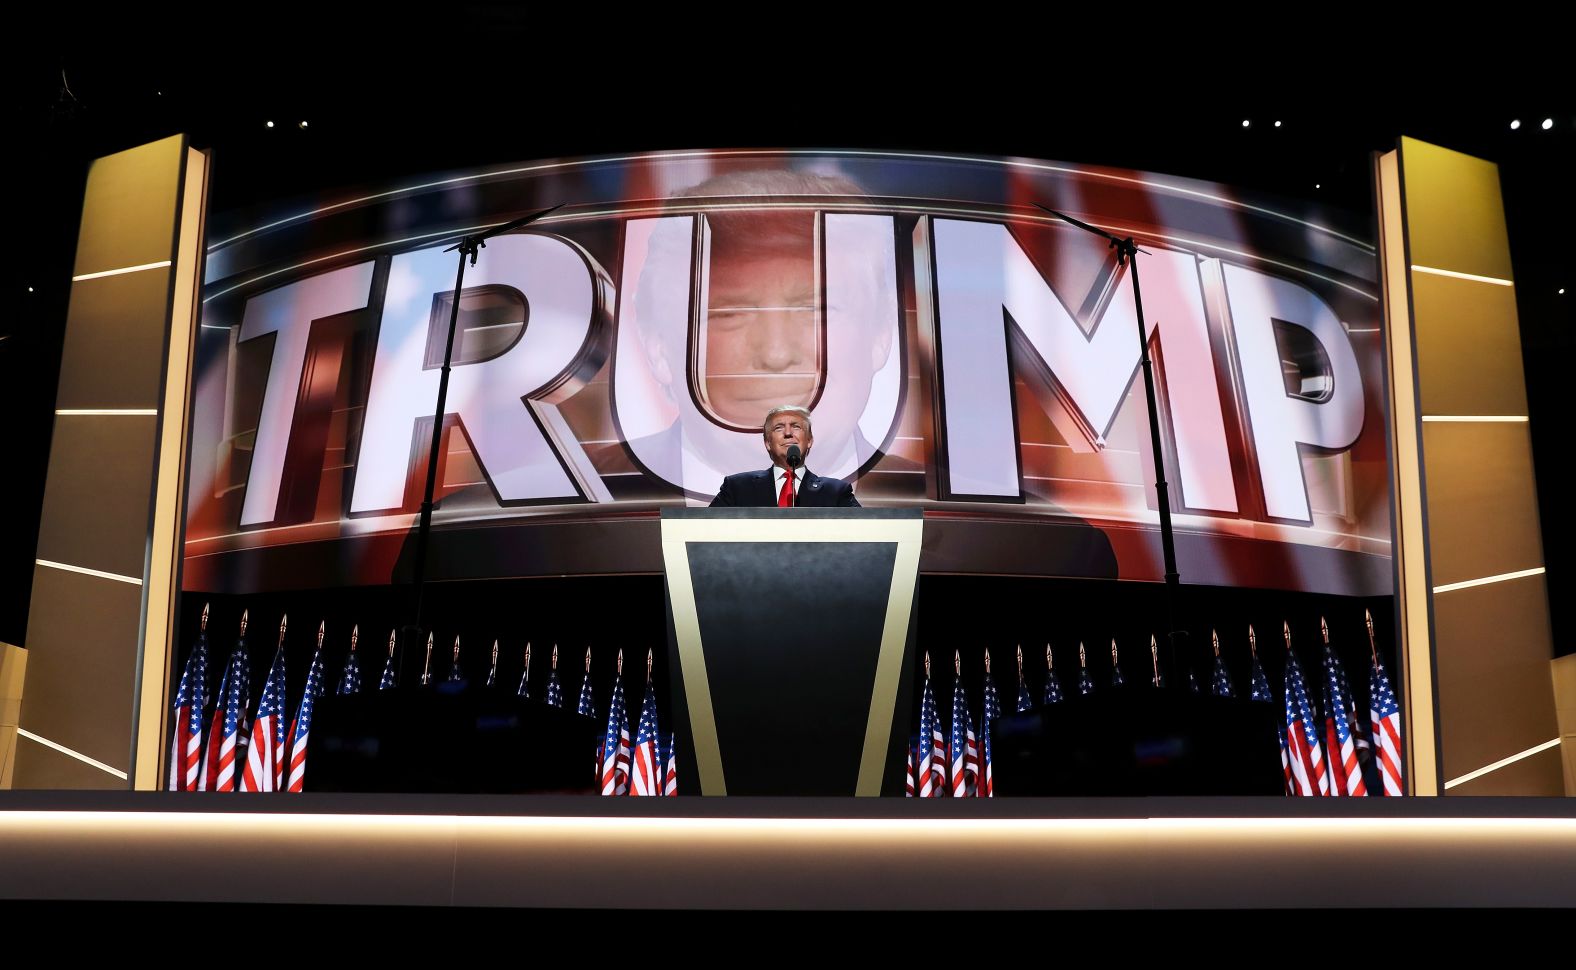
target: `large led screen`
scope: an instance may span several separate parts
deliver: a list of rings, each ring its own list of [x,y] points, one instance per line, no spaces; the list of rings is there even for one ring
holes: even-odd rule
[[[457,267],[455,240],[548,206],[563,207],[526,229],[492,238],[465,274],[443,432],[432,579],[661,571],[655,515],[662,506],[706,505],[726,474],[767,466],[759,422],[772,405],[801,404],[813,412],[812,471],[852,481],[863,505],[926,509],[925,571],[1155,580],[1161,577],[1158,513],[1131,274],[1104,240],[1037,209],[1036,202],[1138,242],[1145,336],[1154,354],[1163,452],[1183,581],[1371,596],[1392,591],[1378,266],[1366,216],[1262,199],[1219,185],[1138,172],[1031,160],[875,152],[698,151],[549,161],[425,178],[263,213],[217,213],[211,220],[196,370],[183,587],[219,593],[391,583],[409,579],[410,537],[420,503]]]

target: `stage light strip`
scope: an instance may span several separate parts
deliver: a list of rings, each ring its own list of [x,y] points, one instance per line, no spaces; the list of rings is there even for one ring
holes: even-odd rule
[[[1557,746],[1561,743],[1561,739],[1557,737],[1546,742],[1446,782],[1443,787],[1447,790],[1475,779],[1536,754]]]
[[[39,565],[61,570],[74,572],[92,576],[140,586],[144,583],[140,577],[134,577],[51,561],[39,558],[34,561]]]
[[[1543,574],[1547,571],[1544,566],[1530,569],[1490,576],[1478,579],[1442,585],[1434,587],[1433,592],[1437,594],[1466,588],[1490,584]]]
[[[92,758],[52,741],[37,735],[25,729],[17,727],[18,735],[50,748],[123,780],[128,778],[127,774]]]
[[[1410,266],[1413,271],[1459,279],[1505,286],[1514,286],[1513,281],[1499,278],[1463,273],[1415,264]]]
[[[1425,415],[1420,419],[1424,422],[1459,423],[1528,423],[1529,417],[1524,415]]]
[[[156,262],[73,276],[71,281],[76,282],[161,268],[167,268],[173,264],[168,259]]]
[[[158,413],[156,409],[56,409],[55,414],[59,416],[156,416]]]

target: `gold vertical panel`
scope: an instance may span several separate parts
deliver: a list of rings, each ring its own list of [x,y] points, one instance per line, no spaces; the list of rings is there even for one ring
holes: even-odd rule
[[[1479,276],[1510,280],[1512,273],[1497,167],[1491,162],[1405,137],[1401,141],[1407,236],[1412,264]]]
[[[896,519],[735,519],[663,518],[662,547],[678,649],[702,794],[726,795],[726,785],[686,545],[696,542],[835,542],[896,543],[896,551],[856,789],[857,796],[879,796],[887,744],[893,721],[902,671],[902,657],[909,629],[924,522],[917,517]]]
[[[1546,794],[1561,786],[1558,758],[1539,756],[1510,760],[1557,738],[1549,666],[1552,655],[1539,525],[1517,317],[1497,170],[1492,163],[1404,138],[1399,149],[1379,161],[1378,181],[1388,320],[1393,455],[1396,487],[1397,571],[1403,579],[1399,612],[1409,667],[1429,644],[1437,703],[1439,768],[1447,782],[1484,770],[1485,774],[1450,787],[1450,793]],[[1417,707],[1415,683],[1407,680],[1408,703]],[[1420,590],[1417,574],[1429,577]]]
[[[1576,796],[1576,654],[1570,654],[1556,659],[1551,663],[1551,673],[1554,685],[1556,714],[1561,740],[1565,795]]]
[[[145,559],[157,415],[57,415],[54,424],[36,550],[39,559],[141,579]]]
[[[154,484],[154,509],[148,551],[143,623],[137,675],[139,685],[133,787],[143,791],[161,787],[164,731],[168,705],[164,702],[175,652],[172,644],[178,596],[179,541],[184,520],[184,493],[191,387],[191,359],[201,316],[199,303],[207,186],[207,156],[188,148],[174,266],[158,447]]]
[[[68,317],[71,323],[65,334],[57,393],[57,408],[118,408],[153,409],[159,407],[160,391],[159,377],[163,362],[166,307],[172,276],[171,268],[159,268],[82,281],[72,287]]]
[[[1395,536],[1393,559],[1397,575],[1397,621],[1403,695],[1405,786],[1413,795],[1439,794],[1433,660],[1421,435],[1411,328],[1411,309],[1398,152],[1392,151],[1377,158],[1375,177],[1379,214],[1389,400],[1392,502],[1392,519]]]
[[[1543,560],[1529,429],[1526,423],[1458,423],[1430,422],[1422,426],[1429,502],[1431,575],[1435,587],[1540,567]]]
[[[185,148],[183,136],[173,136],[96,160],[90,168],[84,194],[82,229],[78,236],[74,276],[124,269],[171,259],[175,213],[181,193],[180,172]]]
[[[1420,389],[1423,411],[1433,415],[1470,415],[1525,416],[1527,412],[1522,355],[1514,288],[1415,271],[1410,278],[1415,315],[1420,329],[1417,348],[1419,373],[1423,375]]]
[[[27,656],[26,651],[19,647],[0,641],[0,791],[12,787],[19,719]]]
[[[1464,775],[1558,736],[1549,666],[1551,651],[1544,576],[1536,575],[1502,582],[1436,593],[1434,607],[1441,721],[1442,772],[1446,780]]]

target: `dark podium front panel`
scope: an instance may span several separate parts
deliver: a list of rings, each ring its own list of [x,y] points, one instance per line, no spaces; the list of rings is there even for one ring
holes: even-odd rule
[[[448,684],[426,688],[407,688],[319,698],[310,735],[305,788],[310,791],[489,793],[559,792],[592,793],[596,791],[594,755],[601,732],[594,719],[503,691],[474,686],[455,691]]]
[[[911,625],[922,521],[919,511],[844,509],[710,509],[664,511],[663,528],[675,718],[683,793],[779,795],[901,794],[912,647]]]

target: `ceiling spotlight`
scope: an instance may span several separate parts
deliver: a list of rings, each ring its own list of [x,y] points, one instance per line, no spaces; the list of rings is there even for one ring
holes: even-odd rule
[[[1565,293],[1565,289],[1566,288],[1562,287],[1558,290],[1558,295],[1562,295]],[[31,292],[31,288],[30,286],[30,290]]]
[[[1521,126],[1521,122],[1517,119],[1511,121],[1509,126],[1511,130],[1517,130]]]
[[[28,288],[28,292],[32,293],[33,291],[34,293],[34,287],[30,286]],[[1561,288],[1560,293],[1561,293],[1565,292]]]
[[[1548,130],[1552,128],[1553,124],[1553,118],[1547,118],[1543,121],[1541,126],[1543,130]]]
[[[304,120],[298,123],[300,128],[304,129],[308,127],[308,122]]]
[[[275,128],[275,123],[270,120],[265,122],[267,128]]]
[[[1321,184],[1317,182],[1315,186],[1316,190],[1321,188]]]
[[[1274,127],[1278,128],[1282,126],[1282,122],[1278,120],[1274,122]]]
[[[1242,127],[1246,128],[1250,126],[1250,120],[1244,119],[1242,122]]]

